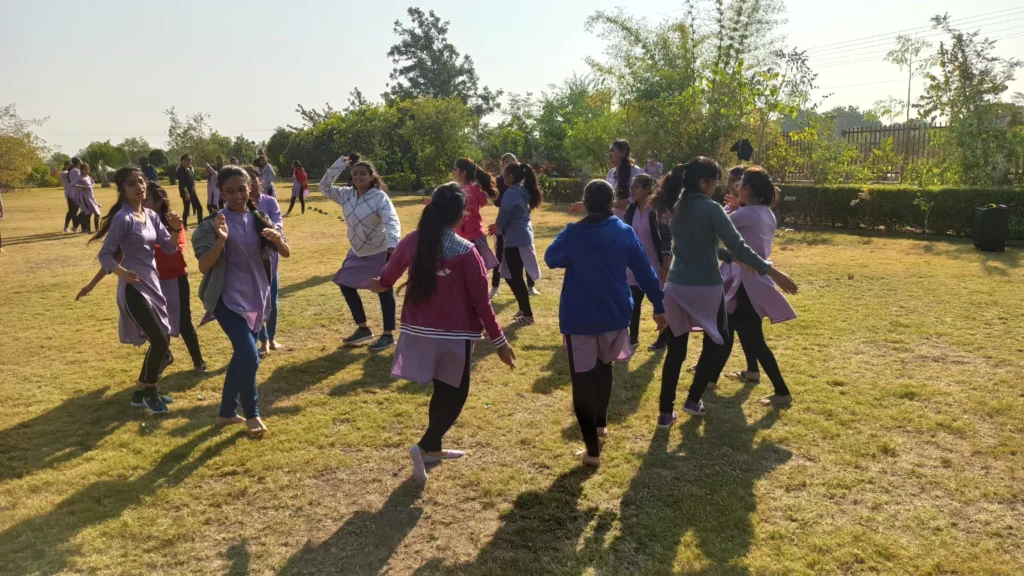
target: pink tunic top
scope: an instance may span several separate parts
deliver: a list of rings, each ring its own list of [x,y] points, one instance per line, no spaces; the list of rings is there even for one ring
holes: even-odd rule
[[[796,318],[795,312],[782,293],[778,291],[771,278],[765,275],[751,275],[743,272],[738,263],[722,263],[721,268],[726,299],[727,310],[731,313],[735,310],[735,298],[740,286],[743,286],[756,312],[763,318],[769,318],[773,324]],[[761,205],[743,207],[729,215],[730,218],[748,246],[764,259],[768,260],[770,256],[776,228],[776,218],[770,207]]]

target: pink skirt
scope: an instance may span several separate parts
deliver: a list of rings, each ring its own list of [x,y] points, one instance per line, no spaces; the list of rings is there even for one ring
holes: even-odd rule
[[[534,281],[538,280],[542,277],[534,246],[532,243],[531,245],[518,247],[526,272]],[[499,268],[501,277],[508,280],[511,276],[507,266],[507,260],[503,258]],[[506,250],[512,248],[506,247]]]
[[[362,257],[357,255],[350,249],[344,261],[342,266],[333,278],[333,282],[338,285],[358,289],[370,289],[369,279],[380,277],[382,271],[387,262],[388,256],[387,251],[369,256]]]
[[[563,335],[563,346],[571,355],[572,366],[577,374],[587,372],[595,368],[599,358],[602,363],[625,362],[631,358],[634,352],[629,342],[629,334],[626,328],[618,331],[608,332],[598,335]],[[572,346],[571,350],[568,345],[570,338]]]
[[[425,385],[430,383],[435,379],[456,388],[461,386],[467,359],[467,341],[471,355],[474,344],[472,340],[458,339],[432,338],[404,332],[400,334],[394,356],[392,376]]]
[[[488,244],[486,236],[481,236],[474,240],[473,242],[484,263],[487,270],[492,270],[498,267],[499,263],[494,253]]]
[[[161,290],[166,300],[169,330],[169,336],[174,337],[180,335],[180,321],[181,309],[180,294],[177,277],[172,279],[160,280]]]
[[[292,192],[291,197],[296,198],[300,196],[300,192],[302,194],[302,198],[306,198],[310,195],[310,191],[308,187],[304,189],[300,189],[298,181],[293,181]]]
[[[724,344],[722,333],[727,331],[727,318],[725,313],[723,285],[705,286],[686,286],[667,282],[664,291],[665,297],[664,301],[669,327],[673,335],[677,337],[689,332],[703,331],[717,344]]]
[[[208,183],[207,189],[208,199],[207,206],[218,206],[221,201],[221,196],[219,188],[215,185],[211,185],[212,181]]]
[[[738,264],[731,264],[723,263],[721,267],[724,285],[727,312],[731,314],[735,311],[736,305],[735,298],[740,286],[744,287],[754,309],[761,318],[768,318],[773,324],[794,319],[798,316],[783,294],[779,292],[774,283],[768,276],[750,275],[743,271]]]

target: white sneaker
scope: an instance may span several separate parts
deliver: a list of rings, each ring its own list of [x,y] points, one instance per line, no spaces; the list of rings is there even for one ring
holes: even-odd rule
[[[418,445],[415,445],[408,450],[413,467],[413,477],[417,480],[425,483],[428,479],[423,454]]]
[[[64,233],[69,233],[69,230],[66,226],[63,230]]]
[[[490,294],[490,298],[494,298],[499,294],[500,290],[500,286],[494,286],[491,291]]]
[[[540,296],[541,294],[537,288],[535,287],[530,287],[528,290],[528,294],[531,296]]]

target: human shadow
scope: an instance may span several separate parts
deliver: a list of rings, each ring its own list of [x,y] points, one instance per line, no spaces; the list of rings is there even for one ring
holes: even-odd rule
[[[747,570],[737,562],[749,552],[754,532],[752,518],[757,506],[754,490],[755,482],[790,459],[791,453],[773,444],[755,443],[757,432],[771,427],[777,421],[779,410],[768,410],[757,422],[747,423],[742,407],[754,386],[747,385],[732,397],[718,397],[701,427],[701,419],[690,419],[681,424],[682,442],[676,450],[669,450],[670,431],[655,431],[641,466],[620,503],[621,532],[603,557],[598,572],[604,574],[675,574],[674,562],[683,537],[690,532],[708,564],[700,573],[746,574]]]
[[[229,547],[226,552],[226,557],[229,562],[228,572],[228,576],[245,576],[249,574],[251,559],[251,553],[249,547],[249,542],[247,538],[243,538],[240,542]]]
[[[657,354],[652,354],[642,363],[635,367],[630,363],[616,363],[613,367],[613,381],[612,392],[609,403],[607,417],[609,425],[623,422],[632,415],[638,411],[643,397],[652,382],[656,382],[656,372],[663,359],[663,355]],[[563,439],[571,441],[583,441],[576,420],[572,419],[562,431]]]
[[[330,574],[347,574],[360,575],[381,573],[393,553],[421,518],[423,511],[417,504],[423,488],[422,483],[410,478],[396,488],[377,511],[357,511],[332,535],[320,544],[314,545],[309,541],[289,559],[279,572],[280,575]]]
[[[535,490],[520,493],[511,509],[503,515],[500,526],[492,538],[471,563],[454,566],[442,566],[438,559],[430,560],[418,569],[414,574],[478,574],[482,575],[505,574],[558,574],[562,575],[581,574],[600,555],[603,542],[614,521],[614,514],[610,512],[602,513],[596,508],[579,509],[579,500],[582,495],[584,482],[595,473],[594,469],[580,466],[561,474],[546,490]],[[580,550],[576,550],[580,538],[591,524],[595,526]]]
[[[70,240],[78,238],[84,239],[90,235],[80,234],[62,233],[58,232],[56,233],[50,233],[12,237],[8,236],[4,238],[3,243],[5,247],[63,240]]]
[[[333,279],[333,275],[324,275],[322,276],[314,276],[302,281],[288,285],[280,289],[279,294],[279,299],[284,299],[298,292],[325,284],[329,282]]]
[[[220,428],[211,427],[170,451],[148,472],[132,480],[113,479],[94,482],[56,505],[51,511],[25,520],[0,533],[0,553],[6,574],[18,575],[61,572],[67,568],[67,561],[77,553],[75,547],[71,542],[81,531],[117,517],[130,507],[138,505],[158,490],[177,486],[206,463],[243,436],[241,432],[218,440],[197,454],[193,454],[201,445],[220,434]]]

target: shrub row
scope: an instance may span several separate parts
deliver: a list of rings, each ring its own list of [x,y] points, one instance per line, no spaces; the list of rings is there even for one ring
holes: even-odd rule
[[[975,208],[992,204],[1002,204],[1010,207],[1010,237],[1024,239],[1024,188],[922,188],[906,186],[882,186],[844,185],[826,186],[804,185],[785,185],[775,208],[781,222],[792,224],[859,229],[883,229],[900,232],[924,232],[927,216],[927,232],[964,237],[971,235]]]

